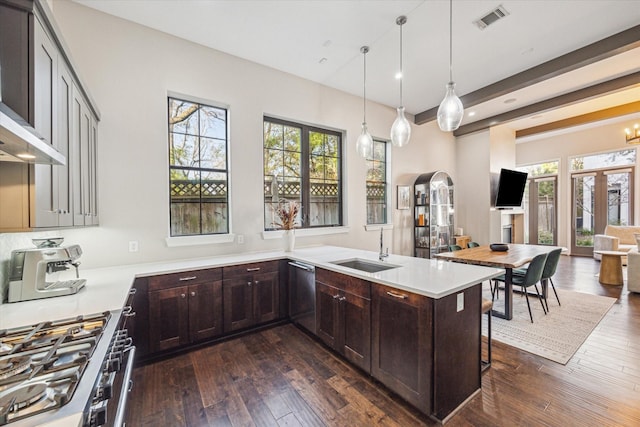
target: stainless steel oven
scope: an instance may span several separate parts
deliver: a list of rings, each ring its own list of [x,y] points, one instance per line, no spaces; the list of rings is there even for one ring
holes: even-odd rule
[[[33,426],[57,421],[72,422],[76,425],[91,426],[114,426],[123,425],[127,394],[131,387],[130,381],[135,350],[124,326],[130,312],[121,310],[106,312],[0,331],[0,424],[15,427]]]

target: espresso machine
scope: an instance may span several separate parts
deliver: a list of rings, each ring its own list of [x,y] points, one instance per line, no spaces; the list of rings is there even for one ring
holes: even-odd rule
[[[45,239],[33,239],[36,248],[21,249],[12,251],[10,265],[9,280],[8,303],[75,294],[85,285],[86,280],[79,278],[78,268],[79,264],[78,260],[83,253],[79,245],[60,246],[64,238],[47,238]],[[69,280],[57,280],[47,281],[51,277],[57,277],[57,273],[65,271],[72,267],[76,268],[76,278]]]

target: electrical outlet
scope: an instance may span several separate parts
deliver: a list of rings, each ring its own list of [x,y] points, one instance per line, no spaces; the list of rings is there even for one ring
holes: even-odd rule
[[[244,244],[244,235],[240,234],[238,235],[237,236],[237,243],[240,244]]]
[[[129,241],[129,252],[138,252],[139,248],[138,243],[138,241]]]
[[[457,312],[459,312],[463,310],[464,308],[464,293],[460,293],[458,294],[457,295]]]

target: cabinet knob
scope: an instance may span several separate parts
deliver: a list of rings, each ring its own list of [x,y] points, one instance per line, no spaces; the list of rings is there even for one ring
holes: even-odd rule
[[[260,283],[258,282],[260,281],[256,280],[255,279],[254,284],[258,285]]]
[[[189,294],[193,297],[197,296],[196,295],[196,292],[194,291],[193,291]]]
[[[186,294],[184,293],[182,293],[181,296],[181,298],[186,298]]]
[[[250,281],[248,282],[247,283],[248,286],[252,286],[252,282]]]

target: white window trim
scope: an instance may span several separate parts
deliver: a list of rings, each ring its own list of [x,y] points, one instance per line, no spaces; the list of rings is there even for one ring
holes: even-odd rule
[[[317,228],[295,229],[296,238],[301,237],[320,236],[325,235],[342,234],[346,234],[350,232],[350,226],[336,226],[334,227],[323,227]],[[261,232],[263,240],[279,239],[283,238],[284,230],[272,230],[270,231],[265,231]]]
[[[235,241],[236,234],[231,233],[226,234],[202,235],[169,237],[165,238],[166,247],[177,247],[194,246],[215,244],[230,243]]]

